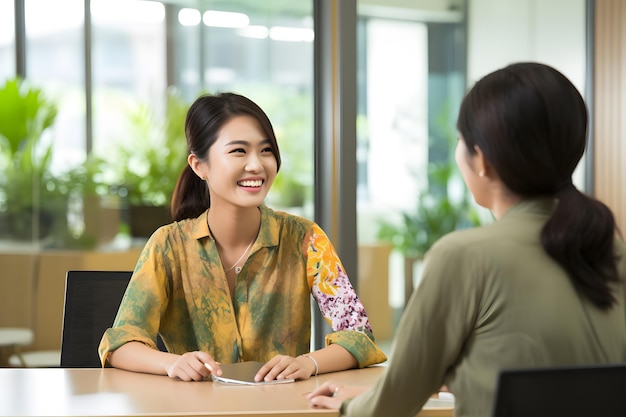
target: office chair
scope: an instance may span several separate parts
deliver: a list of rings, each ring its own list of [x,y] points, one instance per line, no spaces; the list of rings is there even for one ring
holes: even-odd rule
[[[553,417],[557,416],[578,417],[596,416],[601,417],[626,417],[626,397],[624,397],[624,385],[626,381],[626,363],[616,364],[516,370],[505,370],[500,373],[497,387],[493,417]]]
[[[97,350],[104,331],[112,325],[132,273],[131,271],[77,271],[67,271],[63,323],[60,366],[64,368],[92,368],[102,367]],[[158,345],[161,350],[166,351],[163,343],[159,336]]]

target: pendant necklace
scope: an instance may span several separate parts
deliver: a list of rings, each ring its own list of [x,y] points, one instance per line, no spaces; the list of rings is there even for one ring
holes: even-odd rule
[[[225,270],[226,275],[229,272],[234,268],[235,270],[235,274],[239,274],[241,272],[242,268],[243,267],[237,266],[247,253],[256,239],[256,237],[252,239],[252,240],[248,245],[243,253],[231,267]],[[206,221],[210,232],[211,229],[210,226],[208,219],[208,211],[207,213]],[[224,268],[223,261],[222,263],[222,264]],[[221,255],[220,257],[220,262],[221,260]],[[215,241],[216,243],[217,245],[217,241]]]
[[[236,262],[229,268],[225,270],[225,273],[228,273],[230,271],[234,268],[235,270],[235,274],[239,274],[241,272],[242,268],[243,267],[237,266],[239,263],[244,257],[248,252],[250,248],[256,239],[255,237],[248,245],[245,250]]]

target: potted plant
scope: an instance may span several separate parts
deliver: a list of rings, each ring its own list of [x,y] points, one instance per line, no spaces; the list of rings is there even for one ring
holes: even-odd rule
[[[160,112],[151,105],[140,103],[129,111],[128,126],[130,137],[112,152],[113,159],[107,161],[114,167],[115,175],[114,185],[124,189],[127,194],[130,234],[134,237],[147,237],[159,227],[171,221],[169,207],[178,176],[186,165],[187,157],[186,141],[184,133],[184,124],[189,104],[183,100],[176,89],[171,87],[166,90],[164,111]]]
[[[405,288],[405,300],[407,301],[413,289],[414,282],[413,273],[415,263],[421,261],[424,255],[433,244],[444,235],[459,229],[478,226],[482,223],[479,214],[469,200],[467,191],[463,192],[460,197],[454,198],[450,195],[448,188],[452,183],[462,181],[458,177],[454,162],[450,160],[446,162],[433,162],[428,165],[429,188],[419,194],[415,210],[401,212],[399,218],[395,221],[386,219],[380,221],[377,236],[380,240],[391,243],[394,249],[401,253],[404,258]]]
[[[381,220],[378,237],[384,241],[388,241],[407,258],[419,258],[431,247],[434,242],[444,235],[460,228],[479,225],[480,221],[476,212],[471,206],[467,199],[463,198],[459,201],[455,201],[449,197],[447,191],[441,191],[446,187],[452,175],[453,167],[446,164],[431,164],[429,168],[429,177],[431,181],[431,189],[419,194],[415,211],[400,213],[400,223],[385,220]]]
[[[0,178],[0,212],[3,216],[5,224],[3,228],[9,239],[23,240],[40,239],[56,235],[55,230],[66,228],[67,190],[61,180],[52,175],[50,168],[53,151],[52,143],[45,142],[42,138],[44,134],[53,124],[57,115],[57,106],[44,96],[40,89],[29,85],[20,77],[7,80],[0,90],[0,164],[3,168]]]
[[[268,201],[270,205],[277,209],[290,211],[300,215],[307,216],[311,215],[313,195],[313,160],[311,156],[313,140],[311,130],[308,126],[306,121],[312,112],[310,98],[300,91],[288,92],[283,92],[279,95],[274,94],[271,90],[263,89],[253,93],[256,99],[263,103],[263,107],[271,119],[279,145],[282,158],[280,170],[268,195]]]

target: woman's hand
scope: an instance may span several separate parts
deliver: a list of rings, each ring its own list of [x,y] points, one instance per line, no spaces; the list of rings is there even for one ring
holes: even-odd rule
[[[283,355],[277,355],[261,367],[255,377],[255,381],[270,381],[275,379],[279,380],[288,379],[300,379],[302,380],[310,378],[311,375],[315,373],[315,363],[310,359],[303,356],[294,357]]]
[[[307,398],[313,408],[321,408],[338,410],[343,402],[347,399],[355,397],[367,390],[368,386],[344,386],[332,381],[327,381],[314,391],[308,394]]]
[[[219,376],[223,373],[222,372],[218,362],[216,362],[208,353],[197,351],[189,352],[182,355],[172,355],[176,358],[173,362],[166,366],[167,375],[172,378],[177,378],[186,381],[199,381],[209,377],[212,373]]]

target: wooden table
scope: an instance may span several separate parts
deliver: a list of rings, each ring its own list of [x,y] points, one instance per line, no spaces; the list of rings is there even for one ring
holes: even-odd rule
[[[8,368],[0,369],[0,415],[25,416],[209,416],[247,417],[270,416],[290,417],[305,416],[338,416],[337,411],[311,409],[305,395],[327,380],[332,379],[342,384],[371,385],[383,371],[383,367],[376,366],[359,370],[352,370],[323,375],[294,383],[258,386],[232,385],[216,383],[209,380],[200,382],[185,382],[167,377],[130,372],[112,368],[100,369],[78,369],[44,368],[40,369]],[[453,410],[449,402],[443,404],[432,399],[420,413],[418,417],[453,416]]]

